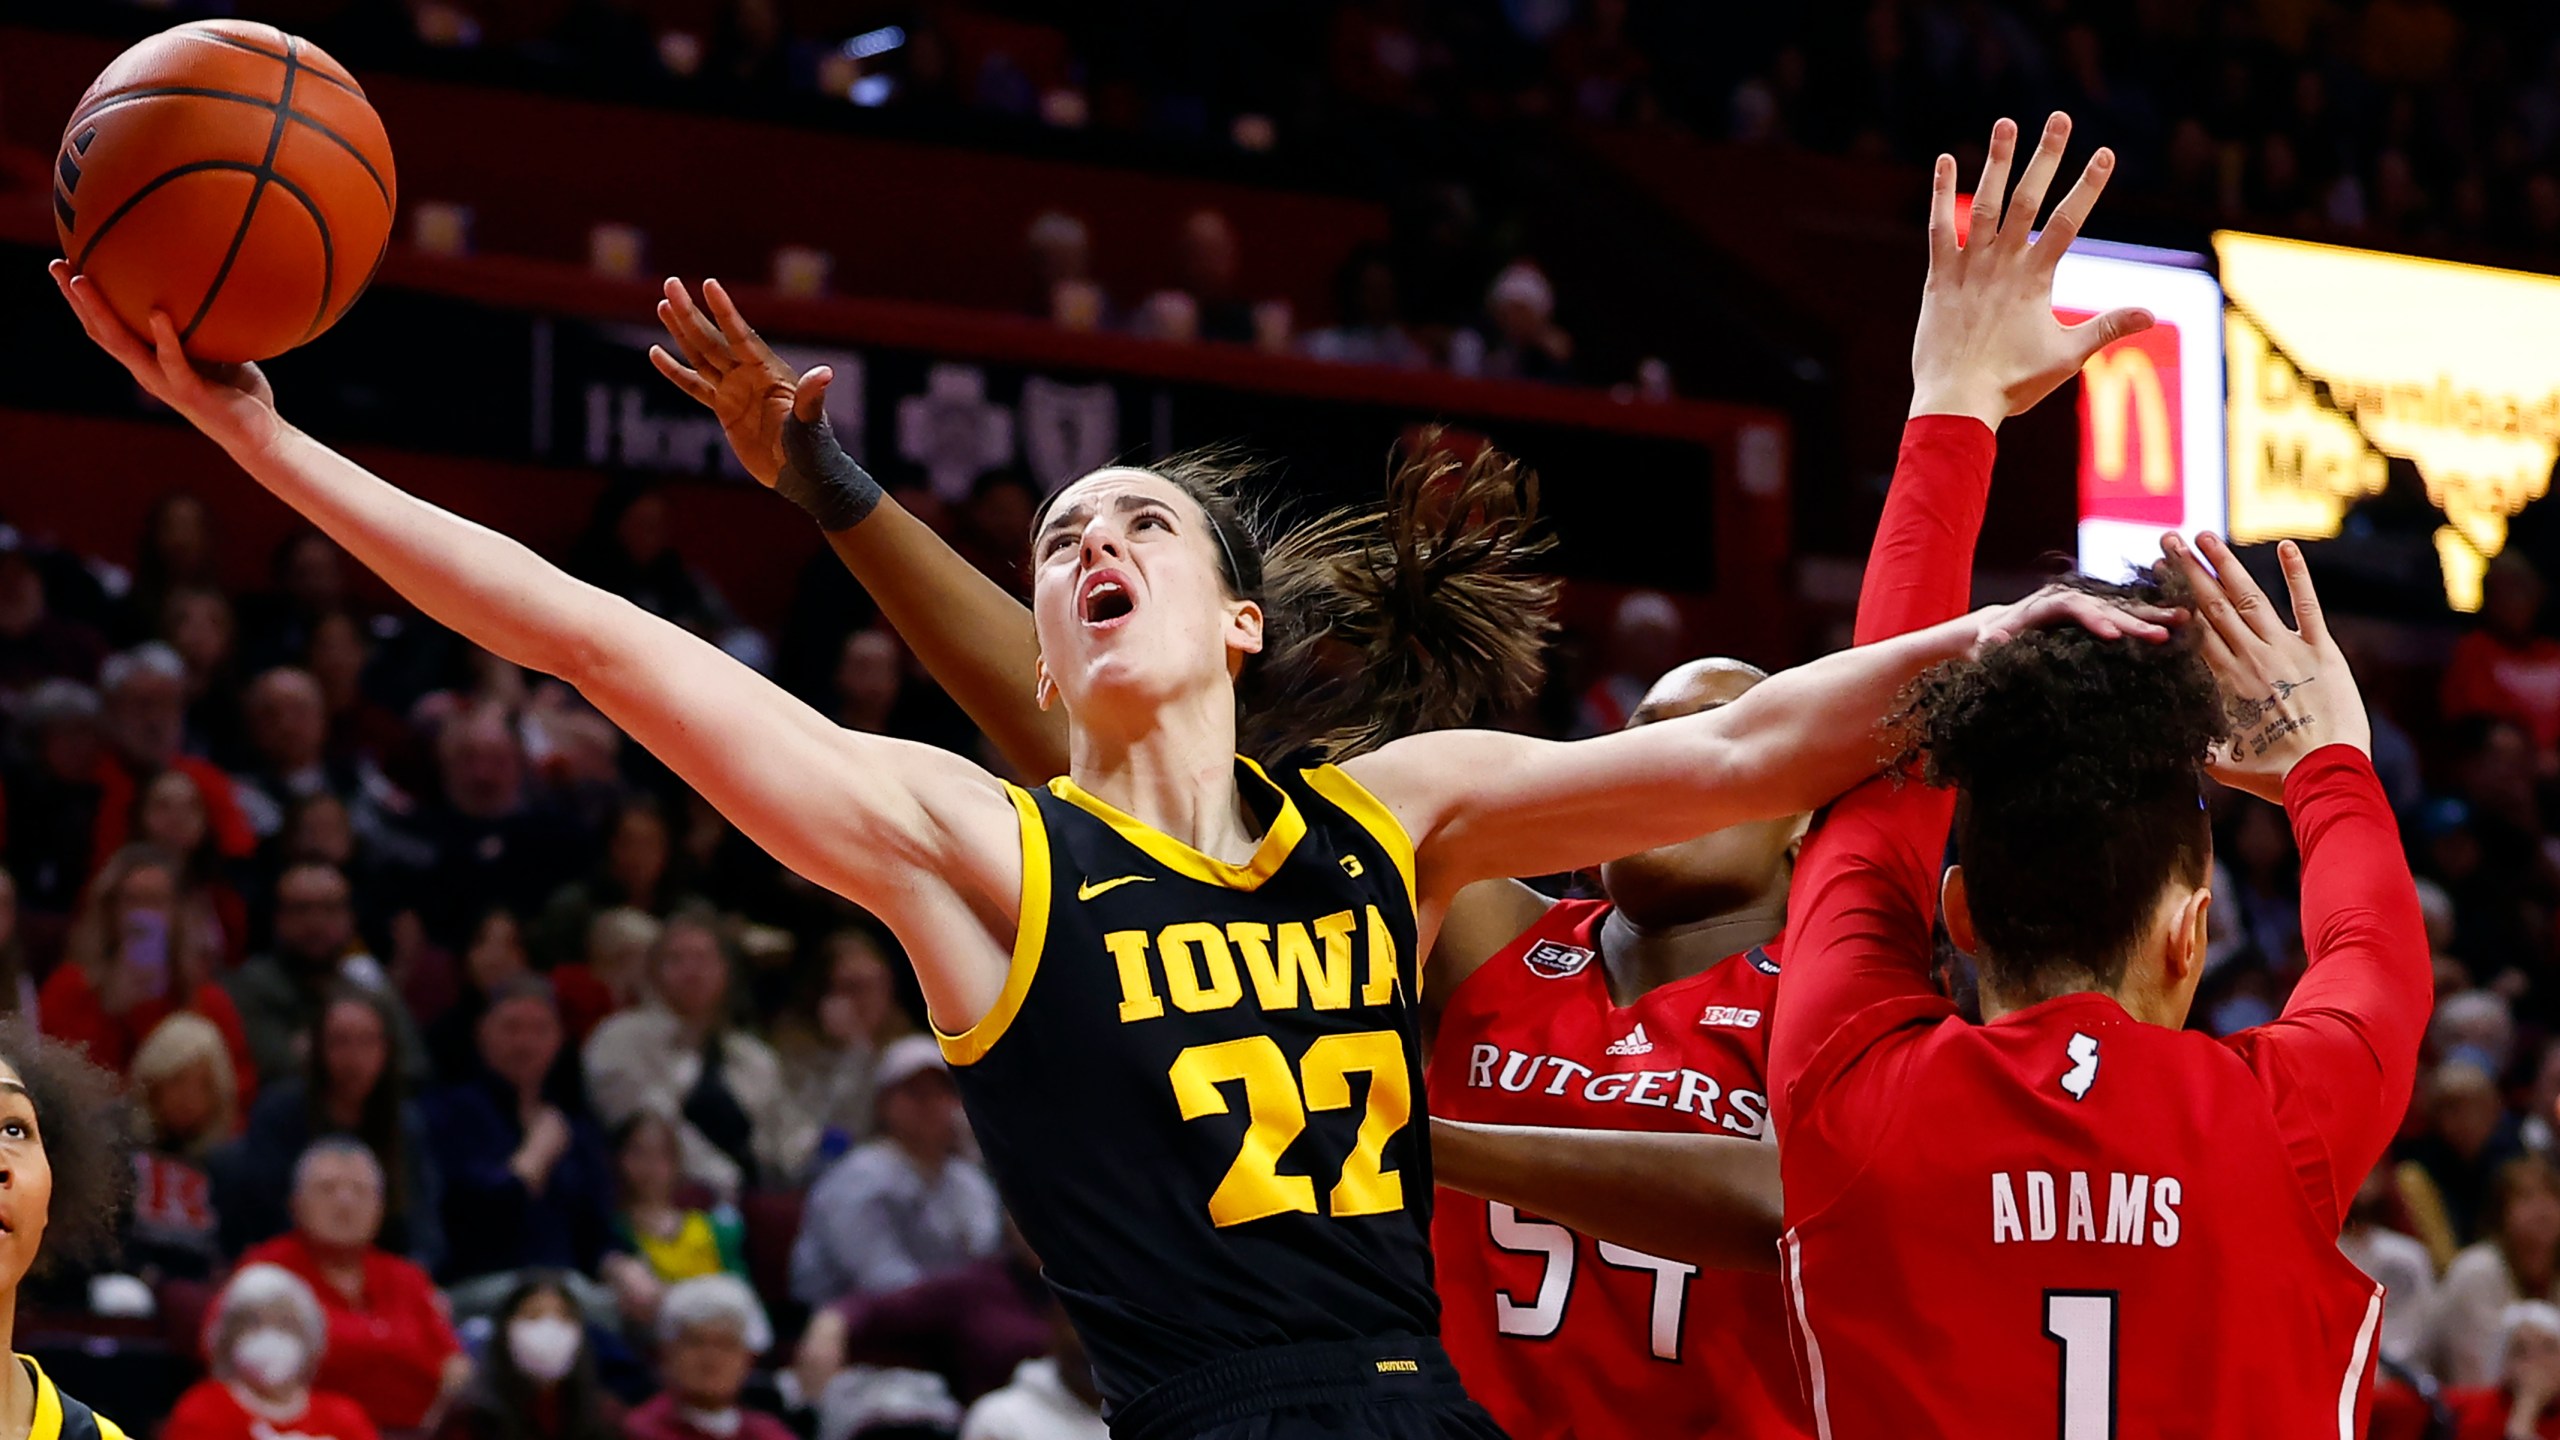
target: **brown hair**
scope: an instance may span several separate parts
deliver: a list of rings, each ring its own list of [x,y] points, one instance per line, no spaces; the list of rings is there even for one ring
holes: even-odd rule
[[[309,1032],[303,1068],[307,1133],[313,1136],[346,1133],[373,1151],[383,1173],[387,1212],[407,1226],[417,1223],[409,1192],[406,1120],[408,1085],[400,1030],[389,994],[342,979],[329,986]],[[325,1037],[329,1014],[342,1004],[369,1010],[382,1030],[386,1053],[383,1068],[371,1090],[362,1098],[355,1129],[340,1133],[329,1114],[333,1094]]]
[[[2560,1199],[2560,1169],[2538,1154],[2526,1153],[2504,1162],[2494,1174],[2490,1197],[2483,1213],[2481,1231],[2495,1244],[2508,1268],[2529,1296],[2538,1288],[2524,1279],[2524,1270],[2509,1247],[2505,1226],[2511,1209],[2523,1194],[2534,1189]]]
[[[168,993],[174,1004],[186,1006],[198,985],[210,981],[205,930],[209,917],[182,858],[159,846],[135,841],[115,851],[89,883],[65,941],[65,960],[81,966],[93,987],[105,988],[111,968],[120,958],[122,944],[120,891],[129,878],[146,869],[163,869],[171,875],[174,893],[168,929]]]
[[[1412,733],[1485,723],[1536,694],[1560,582],[1529,567],[1554,545],[1537,527],[1537,479],[1519,460],[1488,446],[1464,457],[1434,429],[1395,459],[1382,501],[1333,512],[1264,541],[1267,522],[1242,498],[1267,478],[1270,464],[1226,447],[1187,451],[1147,468],[1192,498],[1207,516],[1229,592],[1264,609],[1264,649],[1249,660],[1238,684],[1238,748],[1260,760],[1339,761]]]

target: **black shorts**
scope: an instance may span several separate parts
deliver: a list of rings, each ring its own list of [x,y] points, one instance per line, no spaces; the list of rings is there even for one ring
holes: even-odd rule
[[[1466,1395],[1451,1362],[1435,1339],[1391,1336],[1383,1339],[1268,1348],[1244,1353],[1189,1371],[1154,1387],[1114,1413],[1110,1422],[1113,1440],[1505,1440],[1503,1430]]]

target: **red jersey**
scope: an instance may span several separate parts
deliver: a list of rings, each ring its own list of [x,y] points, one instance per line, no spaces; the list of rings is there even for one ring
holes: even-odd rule
[[[2510,1425],[2514,1407],[2514,1392],[2510,1386],[2450,1390],[2442,1398],[2454,1417],[2450,1440],[2506,1440],[2514,1433]],[[2548,1406],[2535,1418],[2533,1433],[2541,1440],[2560,1440],[2560,1412]]]
[[[355,1401],[382,1430],[417,1429],[442,1391],[444,1366],[463,1347],[451,1324],[446,1302],[424,1270],[403,1258],[372,1248],[364,1255],[362,1301],[353,1304],[324,1277],[318,1261],[300,1232],[290,1232],[250,1248],[241,1257],[241,1264],[275,1263],[305,1279],[320,1301],[328,1326],[327,1349],[313,1384]]]
[[[307,1392],[301,1412],[287,1416],[251,1410],[231,1387],[219,1379],[207,1378],[190,1387],[178,1400],[161,1432],[163,1440],[377,1440],[378,1430],[360,1407],[346,1397],[315,1389]]]
[[[1844,798],[1803,856],[1790,904],[1794,948],[1772,1053],[1787,1226],[1781,1260],[1808,1386],[1826,1440],[1958,1433],[1983,1440],[2091,1440],[2111,1436],[2351,1437],[2361,1432],[2383,1293],[2338,1251],[2339,1219],[2406,1107],[2431,985],[2428,949],[2389,807],[2364,755],[2332,745],[2294,767],[2284,797],[2303,857],[2302,914],[2311,963],[2278,1021],[2224,1040],[2134,1021],[2111,996],[2073,994],[1971,1025],[1929,987],[1930,926],[1952,796],[1879,779]]]
[[[1432,1232],[1445,1345],[1470,1392],[1516,1440],[1810,1435],[1810,1421],[1789,1355],[1782,1293],[1775,1276],[1712,1271],[1599,1242],[1508,1206],[1441,1189]],[[1562,901],[1454,989],[1441,1018],[1427,1081],[1430,1113],[1460,1120],[1515,1125],[1765,1136],[1767,1036],[1779,969],[1775,944],[1727,959],[1698,975],[1654,989],[1629,1007],[1615,1006],[1596,948],[1605,901]]]

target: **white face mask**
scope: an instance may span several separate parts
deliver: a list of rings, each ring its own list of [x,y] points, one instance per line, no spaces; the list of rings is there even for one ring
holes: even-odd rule
[[[269,1390],[282,1389],[300,1377],[309,1355],[309,1347],[298,1334],[272,1327],[261,1327],[250,1331],[235,1341],[231,1355],[233,1367],[256,1387]]]
[[[578,1358],[582,1334],[579,1323],[565,1318],[547,1316],[516,1319],[509,1324],[507,1334],[509,1353],[518,1368],[529,1378],[546,1385],[566,1376]]]

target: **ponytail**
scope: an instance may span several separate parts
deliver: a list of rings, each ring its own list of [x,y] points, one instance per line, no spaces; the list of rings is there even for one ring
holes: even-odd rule
[[[1207,518],[1229,594],[1257,603],[1264,612],[1264,648],[1245,662],[1237,687],[1239,749],[1265,763],[1347,760],[1408,734],[1487,723],[1537,695],[1560,582],[1532,567],[1555,543],[1537,530],[1537,480],[1528,467],[1489,446],[1463,458],[1433,429],[1392,470],[1383,502],[1335,511],[1267,542],[1269,506],[1247,504],[1270,479],[1270,465],[1229,446],[1188,451],[1146,468],[1195,500]]]
[[[1266,649],[1245,675],[1240,742],[1247,753],[1270,759],[1344,760],[1413,733],[1487,723],[1536,696],[1560,582],[1532,567],[1555,543],[1536,529],[1537,477],[1516,459],[1486,446],[1469,459],[1448,448],[1435,429],[1396,464],[1383,503],[1341,510],[1292,531],[1271,546],[1261,565]]]

